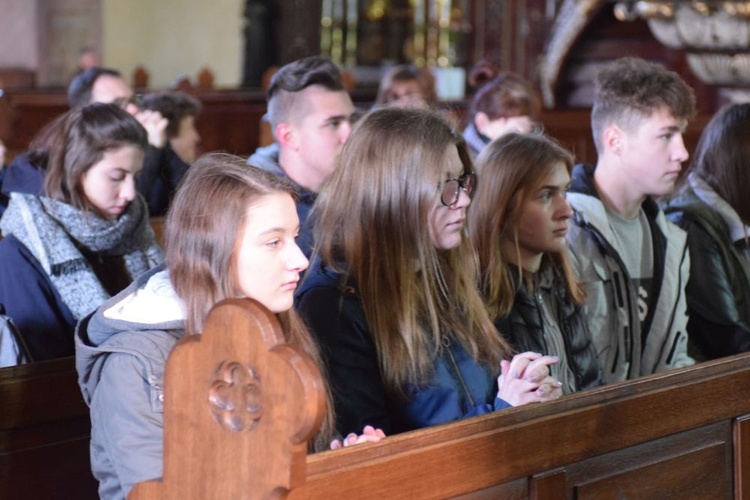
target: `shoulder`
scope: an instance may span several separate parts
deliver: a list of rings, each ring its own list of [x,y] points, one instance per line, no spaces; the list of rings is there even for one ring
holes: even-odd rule
[[[12,234],[0,240],[0,269],[9,269],[13,271],[14,276],[31,272],[46,275],[39,262],[25,245]]]

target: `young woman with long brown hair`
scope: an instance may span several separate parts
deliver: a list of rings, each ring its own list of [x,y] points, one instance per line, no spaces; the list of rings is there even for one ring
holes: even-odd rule
[[[383,108],[369,113],[357,125],[343,148],[338,167],[325,186],[316,205],[316,252],[321,258],[309,271],[298,293],[299,310],[320,342],[337,408],[338,429],[359,432],[366,423],[380,427],[389,434],[443,423],[516,405],[553,398],[559,394],[557,382],[547,377],[551,358],[532,353],[519,354],[510,362],[504,359],[511,350],[493,326],[476,287],[477,276],[472,242],[465,236],[465,219],[476,179],[462,138],[447,122],[432,112],[417,109]]]
[[[91,463],[94,475],[100,482],[100,495],[104,498],[124,498],[137,482],[158,478],[162,472],[163,429],[162,412],[163,376],[166,359],[179,338],[200,333],[210,309],[224,298],[248,297],[256,300],[278,316],[290,345],[297,346],[318,362],[318,348],[292,308],[293,294],[301,273],[309,263],[295,242],[299,227],[292,186],[268,172],[246,165],[242,159],[225,155],[209,155],[199,160],[189,169],[168,213],[165,229],[166,264],[147,273],[79,324],[76,339],[77,362],[82,392],[92,411]],[[324,448],[334,435],[331,405],[316,440],[316,449]],[[382,434],[368,428],[364,440],[377,440]],[[357,441],[356,436],[347,440],[347,445]]]
[[[567,253],[565,236],[572,211],[565,198],[573,162],[572,155],[551,139],[541,134],[521,134],[511,133],[489,144],[477,159],[476,167],[482,181],[478,187],[474,206],[469,215],[471,232],[479,257],[481,273],[481,288],[485,295],[490,315],[498,329],[517,351],[531,350],[558,357],[560,361],[550,367],[552,375],[561,382],[565,393],[601,385],[603,380],[582,307],[583,293],[574,279]]]

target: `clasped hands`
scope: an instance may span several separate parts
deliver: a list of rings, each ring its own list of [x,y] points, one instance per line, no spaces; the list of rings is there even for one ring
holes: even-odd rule
[[[562,384],[554,378],[549,375],[549,366],[557,362],[559,358],[555,356],[548,356],[533,352],[524,352],[514,356],[511,361],[501,360],[501,374],[498,378],[498,391],[497,396],[513,406],[517,406],[532,403],[553,400],[559,398],[562,394]]]

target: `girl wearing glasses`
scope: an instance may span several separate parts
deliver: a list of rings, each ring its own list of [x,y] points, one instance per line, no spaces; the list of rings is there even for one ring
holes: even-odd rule
[[[582,307],[583,295],[573,277],[567,254],[566,240],[567,226],[573,212],[566,199],[573,159],[570,153],[542,134],[520,134],[512,133],[490,143],[477,159],[476,168],[482,180],[477,190],[475,206],[469,216],[470,227],[479,257],[481,272],[480,283],[495,325],[517,351],[531,350],[558,357],[560,361],[550,367],[552,376],[562,383],[564,394],[601,385],[601,374]]]
[[[548,367],[556,359],[527,352],[505,361],[511,349],[493,327],[477,289],[472,243],[464,236],[466,215],[474,185],[471,163],[462,137],[435,113],[418,109],[383,108],[366,115],[353,131],[340,154],[339,165],[319,196],[316,208],[316,263],[310,268],[298,294],[299,309],[320,342],[337,410],[337,428],[343,432],[360,432],[367,423],[380,428],[388,434],[407,431],[522,404],[549,400],[561,394],[558,382],[548,376]]]
[[[3,238],[0,242],[0,302],[17,326],[32,360],[38,361],[73,355],[73,333],[76,322],[126,286],[136,277],[162,261],[162,254],[150,225],[146,205],[135,189],[135,178],[141,170],[147,142],[147,132],[130,114],[113,104],[93,104],[68,112],[50,124],[35,141],[29,157],[34,164],[44,166],[44,194],[12,192],[9,205],[0,222]]]

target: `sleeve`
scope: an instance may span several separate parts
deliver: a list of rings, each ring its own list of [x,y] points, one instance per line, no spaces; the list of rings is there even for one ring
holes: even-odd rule
[[[63,303],[62,299],[37,260],[30,253],[12,234],[0,242],[0,301],[5,307],[7,315],[12,318],[34,361],[44,360],[74,355],[73,333],[76,321],[68,307]]]
[[[161,201],[158,196],[165,188],[164,186],[166,181],[163,177],[162,167],[166,153],[166,148],[159,148],[149,145],[145,153],[143,163],[143,167],[136,181],[136,187],[138,192],[147,202],[149,209],[149,215],[154,216],[162,215],[157,211],[160,209]]]
[[[161,402],[152,401],[153,391],[146,379],[145,371],[140,361],[133,355],[114,353],[109,355],[102,370],[100,380],[91,403],[92,440],[91,447],[91,464],[93,473],[100,482],[100,493],[104,497],[125,497],[137,482],[161,478],[163,467],[163,413]]]
[[[387,399],[384,385],[381,378],[375,345],[364,319],[364,314],[357,299],[350,297],[343,297],[339,291],[332,287],[313,287],[300,296],[298,305],[299,311],[319,343],[334,403],[337,431],[344,435],[353,432],[361,434],[365,424],[380,428],[387,434],[391,434],[391,423],[387,409]]]
[[[701,228],[694,223],[688,227],[688,243],[691,259],[695,264],[687,285],[687,298],[690,315],[688,325],[688,331],[694,343],[711,358],[725,356],[750,351],[750,327],[742,320],[736,299],[730,285],[730,279],[716,242]]]

